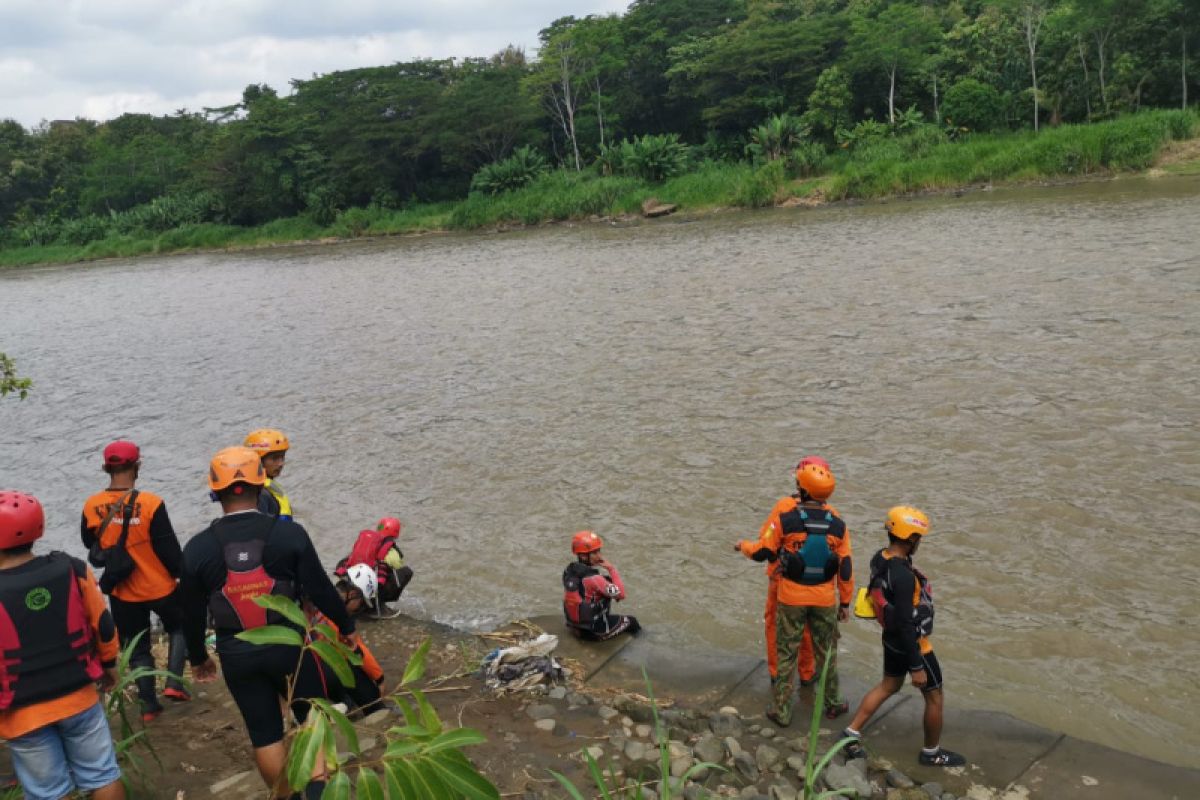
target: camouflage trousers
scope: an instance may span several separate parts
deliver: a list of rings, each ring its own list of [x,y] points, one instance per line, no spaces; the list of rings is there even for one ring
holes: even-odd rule
[[[821,672],[828,651],[830,662],[825,689],[825,709],[841,704],[836,658],[838,633],[837,622],[837,607],[795,606],[779,604],[776,616],[776,629],[777,675],[772,681],[772,699],[769,709],[784,726],[790,724],[797,676],[796,664],[806,624],[810,630],[818,677]]]

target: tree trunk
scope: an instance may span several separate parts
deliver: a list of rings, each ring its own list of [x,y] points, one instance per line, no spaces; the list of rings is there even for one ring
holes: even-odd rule
[[[602,108],[601,80],[597,77],[595,83],[596,108],[599,131],[599,143],[602,149],[605,145],[605,137],[604,120]]]
[[[1188,107],[1188,90],[1187,67],[1186,31],[1181,25],[1181,66],[1182,88],[1182,108],[1185,112]]]
[[[1023,5],[1023,24],[1029,57],[1034,105],[1034,125],[1035,133],[1039,131],[1039,103],[1036,66],[1036,54],[1040,28],[1045,19],[1046,9],[1031,1]]]
[[[1105,30],[1104,32],[1096,31],[1094,35],[1096,40],[1098,51],[1098,75],[1100,86],[1102,100],[1106,115],[1110,110],[1110,105],[1107,92],[1105,72],[1106,66],[1106,48],[1107,42],[1112,30]]]
[[[893,63],[890,70],[890,83],[888,101],[888,110],[889,124],[895,126],[894,105],[895,85],[896,65]]]
[[[1079,55],[1084,75],[1084,96],[1087,116],[1090,120],[1092,114],[1090,103],[1090,80],[1089,73],[1086,61],[1086,51],[1081,37],[1077,39]]]
[[[560,57],[564,106],[569,127],[569,137],[573,152],[576,170],[581,172],[581,162],[577,140],[575,121],[576,99],[572,94],[570,70],[570,59],[565,50]]]

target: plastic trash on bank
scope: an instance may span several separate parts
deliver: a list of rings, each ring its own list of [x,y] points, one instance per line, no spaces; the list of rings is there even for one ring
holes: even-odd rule
[[[545,633],[534,639],[523,641],[513,646],[491,651],[483,660],[483,673],[485,685],[500,693],[526,691],[541,685],[552,686],[565,680],[565,670],[551,654],[558,645],[558,636]]]

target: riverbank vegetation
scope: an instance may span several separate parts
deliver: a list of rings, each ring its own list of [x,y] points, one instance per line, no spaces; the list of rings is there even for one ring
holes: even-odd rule
[[[1197,135],[1197,114],[1188,107],[1200,50],[1200,9],[1187,0],[932,0],[928,2],[707,0],[636,0],[624,15],[561,18],[544,28],[537,61],[511,47],[490,58],[412,61],[294,80],[286,97],[265,85],[249,85],[236,105],[158,117],[131,113],[107,122],[57,121],[28,131],[13,121],[0,122],[0,266],[575,219],[636,213],[650,198],[686,209],[767,206],[797,198],[836,200],[938,190],[978,183],[1054,179],[1145,169],[1169,143]]]

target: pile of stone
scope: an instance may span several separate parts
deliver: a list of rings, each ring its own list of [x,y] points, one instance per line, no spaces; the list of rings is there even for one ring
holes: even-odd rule
[[[666,796],[696,800],[703,798],[741,798],[745,800],[802,800],[808,759],[808,739],[794,731],[779,730],[761,717],[742,716],[735,707],[726,707],[707,715],[695,711],[668,709],[660,712],[657,727],[649,707],[636,701],[618,701],[598,706],[596,712],[610,732],[605,741],[588,747],[585,752],[601,766],[609,782],[608,788],[629,787],[644,800],[654,800]],[[816,790],[847,789],[863,800],[959,800],[954,794],[944,791],[938,783],[919,784],[883,759],[846,759],[839,753],[814,782]],[[528,706],[527,712],[540,730],[551,732],[556,728],[557,705],[546,702]],[[590,703],[588,696],[560,688],[551,692],[550,699],[566,700],[572,708]],[[823,729],[815,764],[834,740],[837,732]],[[552,792],[527,791],[525,800],[556,797]],[[662,748],[666,748],[668,775],[662,775]]]

